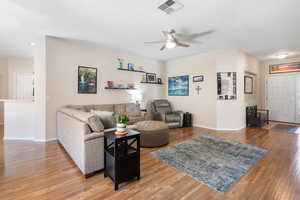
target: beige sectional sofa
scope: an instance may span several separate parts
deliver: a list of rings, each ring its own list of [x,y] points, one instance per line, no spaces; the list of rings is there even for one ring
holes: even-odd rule
[[[57,111],[57,126],[58,140],[76,164],[83,174],[87,176],[103,169],[104,167],[104,141],[103,136],[106,131],[115,130],[115,122],[113,118],[110,123],[102,123],[100,126],[94,126],[97,120],[95,115],[96,111],[107,111],[107,113],[112,112],[115,114],[127,114],[130,120],[129,124],[133,124],[136,122],[145,120],[145,113],[141,112],[139,105],[131,103],[127,103],[123,104],[112,104],[90,105],[71,105],[63,107]],[[102,125],[106,124],[106,127]]]

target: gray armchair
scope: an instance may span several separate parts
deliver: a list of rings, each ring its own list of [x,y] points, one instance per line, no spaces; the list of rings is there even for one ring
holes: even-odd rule
[[[169,101],[164,99],[159,99],[157,100],[149,101],[147,104],[147,115],[149,120],[164,121],[167,125],[168,123],[169,128],[173,128],[182,127],[183,125],[183,112],[181,111],[173,111]]]

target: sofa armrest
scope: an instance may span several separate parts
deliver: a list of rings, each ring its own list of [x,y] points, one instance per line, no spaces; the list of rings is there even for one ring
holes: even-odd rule
[[[104,137],[104,132],[93,132],[93,133],[86,135],[85,134],[84,140],[87,141],[99,138]]]

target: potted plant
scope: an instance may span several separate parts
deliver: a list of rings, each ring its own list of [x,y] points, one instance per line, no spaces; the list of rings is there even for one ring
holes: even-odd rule
[[[122,115],[118,115],[116,118],[117,122],[117,131],[121,131],[126,129],[126,124],[128,123],[129,119],[129,117],[125,114],[120,114]]]

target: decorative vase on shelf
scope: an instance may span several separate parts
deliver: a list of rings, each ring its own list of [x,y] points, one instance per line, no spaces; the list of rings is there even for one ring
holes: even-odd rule
[[[117,63],[117,65],[119,69],[123,69],[123,64],[124,60],[120,58],[116,59],[118,60]]]

